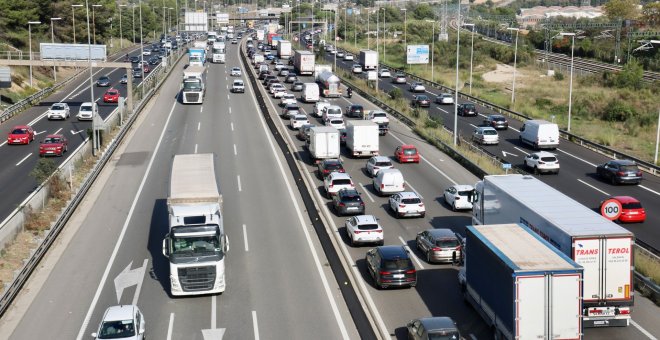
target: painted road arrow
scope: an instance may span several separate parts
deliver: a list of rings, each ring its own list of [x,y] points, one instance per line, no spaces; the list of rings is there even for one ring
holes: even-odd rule
[[[505,157],[508,155],[506,154],[513,156],[518,157],[518,155],[502,150],[503,157]]]
[[[224,328],[219,328],[215,329],[206,329],[202,330],[203,339],[206,340],[222,340],[226,329]]]
[[[85,130],[77,130],[79,131],[70,130],[70,133],[73,135],[79,134],[80,133],[84,131]]]
[[[114,280],[115,287],[117,299],[117,303],[119,303],[124,289],[132,286],[137,285],[136,293],[133,301],[137,300],[144,276],[145,271],[148,259],[145,259],[142,267],[139,267],[134,269],[130,269],[132,265],[132,260],[122,271]]]

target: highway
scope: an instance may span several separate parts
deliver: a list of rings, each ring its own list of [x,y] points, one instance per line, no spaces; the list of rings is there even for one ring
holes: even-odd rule
[[[96,331],[104,310],[111,305],[136,302],[145,315],[148,339],[220,339],[223,332],[226,339],[280,339],[287,338],[356,339],[358,335],[329,267],[298,196],[292,186],[292,179],[281,154],[276,150],[250,91],[235,95],[228,92],[227,68],[239,66],[236,47],[229,47],[227,65],[209,65],[208,90],[204,105],[181,105],[176,99],[183,65],[178,65],[136,124],[131,134],[61,237],[61,243],[52,250],[43,269],[24,290],[33,292],[18,299],[3,322],[1,336],[16,339],[81,339]],[[224,203],[224,222],[230,245],[227,257],[227,289],[222,295],[176,298],[169,296],[168,264],[160,249],[167,230],[166,202],[172,158],[175,153],[214,153],[216,160],[216,170]],[[124,286],[115,280],[127,271],[138,271],[139,282],[117,292],[116,287]]]

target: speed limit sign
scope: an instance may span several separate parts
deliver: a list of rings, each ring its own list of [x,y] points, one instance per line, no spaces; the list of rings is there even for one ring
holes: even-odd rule
[[[601,215],[613,221],[619,218],[620,214],[621,216],[622,207],[621,203],[615,199],[608,199],[601,204]]]

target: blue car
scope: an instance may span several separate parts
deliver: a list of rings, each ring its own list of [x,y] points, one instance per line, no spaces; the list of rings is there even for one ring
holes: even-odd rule
[[[275,56],[271,54],[269,54],[265,56],[266,61],[267,60],[271,60],[275,59]]]

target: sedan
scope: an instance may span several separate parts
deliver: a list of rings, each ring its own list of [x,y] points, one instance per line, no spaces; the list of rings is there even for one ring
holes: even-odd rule
[[[444,199],[447,204],[451,206],[453,211],[461,209],[472,210],[472,203],[475,193],[474,187],[470,185],[454,185],[445,190],[443,194]]]
[[[612,160],[597,166],[597,175],[603,179],[609,181],[613,184],[621,184],[625,183],[640,184],[642,180],[642,173],[639,169],[634,161],[630,160]]]
[[[64,135],[58,134],[52,134],[46,136],[44,140],[42,140],[39,149],[39,156],[63,156],[63,152],[67,152],[68,142]]]
[[[398,146],[395,150],[394,156],[399,163],[419,163],[421,158],[419,153],[417,149],[414,145],[410,145],[404,144],[405,145]]]
[[[344,61],[352,61],[354,60],[354,56],[351,54],[346,54],[343,58]]]
[[[47,118],[48,120],[55,119],[63,119],[61,120],[67,119],[70,115],[70,109],[67,103],[53,103],[47,113]]]
[[[476,142],[482,145],[497,145],[499,142],[499,136],[497,132],[498,131],[491,127],[477,127],[473,132],[472,137],[472,141]]]
[[[120,95],[119,91],[115,89],[111,88],[112,89],[107,90],[103,96],[103,99],[104,103],[118,103]]]
[[[451,263],[457,261],[461,258],[461,254],[462,250],[460,242],[458,238],[452,230],[443,228],[439,229],[432,228],[418,233],[416,237],[416,243],[417,249],[425,255],[427,263],[442,262],[447,262]]]
[[[231,77],[232,76],[236,76],[240,77],[242,74],[241,69],[238,67],[233,67],[230,72]]]
[[[391,76],[391,74],[389,70],[385,68],[383,68],[378,72],[378,76],[381,78],[390,78]]]
[[[436,103],[441,104],[453,104],[454,102],[454,98],[451,94],[447,93],[442,93],[436,97]]]
[[[110,306],[105,312],[97,332],[90,334],[96,339],[121,339],[144,340],[146,329],[144,316],[137,306],[133,305]]]
[[[295,82],[294,82],[291,88],[291,91],[298,92],[302,91],[304,86],[305,85],[301,82],[297,81]]]
[[[394,76],[393,81],[394,83],[399,84],[405,84],[407,81],[405,74],[401,73],[398,73]]]
[[[401,192],[397,193],[389,197],[389,207],[395,214],[399,218],[411,216],[421,217],[425,217],[425,207],[420,197],[414,192]]]
[[[430,107],[430,102],[431,102],[428,96],[426,95],[415,95],[413,98],[412,102],[412,106],[413,108],[422,107]]]
[[[543,151],[535,152],[530,154],[525,157],[524,162],[525,167],[533,170],[533,172],[537,174],[542,173],[553,173],[558,174],[560,167],[559,162],[555,155],[549,152]]]
[[[13,128],[8,135],[7,144],[28,144],[34,140],[35,135],[34,131],[30,126],[26,125],[20,125]]]
[[[107,76],[101,76],[97,81],[96,83],[98,87],[108,87],[111,85],[111,81],[109,77]]]
[[[413,82],[410,84],[409,91],[414,92],[424,92],[426,91],[424,86],[419,82]]]
[[[618,201],[621,203],[622,209],[621,213],[619,217],[616,221],[624,223],[642,223],[645,221],[646,217],[645,209],[642,207],[641,202],[634,198],[630,196],[616,196],[608,199],[613,199]],[[604,202],[606,201],[601,202],[601,208]]]
[[[342,161],[338,159],[324,159],[317,164],[317,174],[319,178],[324,179],[331,173],[336,172],[345,173],[345,169],[344,169]]]
[[[363,69],[361,65],[359,64],[354,64],[352,67],[352,72],[356,74],[359,74],[363,72]]]
[[[498,115],[492,114],[494,115],[490,115],[484,120],[484,124],[488,126],[492,127],[498,130],[507,130],[508,128],[508,122],[506,118],[502,115]]]
[[[382,156],[373,156],[368,160],[366,164],[365,169],[368,175],[372,177],[375,177],[381,169],[392,169],[393,165],[391,161],[388,157]]]
[[[360,244],[369,243],[375,243],[379,245],[384,245],[384,233],[375,216],[369,215],[360,215],[347,219],[344,225],[348,237],[352,246],[356,246]]]
[[[304,125],[310,123],[308,118],[306,115],[302,114],[298,114],[293,116],[290,118],[290,126],[293,130],[297,130],[298,129]]]
[[[352,214],[357,214],[361,215],[365,213],[365,205],[358,191],[354,189],[341,189],[333,198],[333,207],[336,213],[340,216]]]

